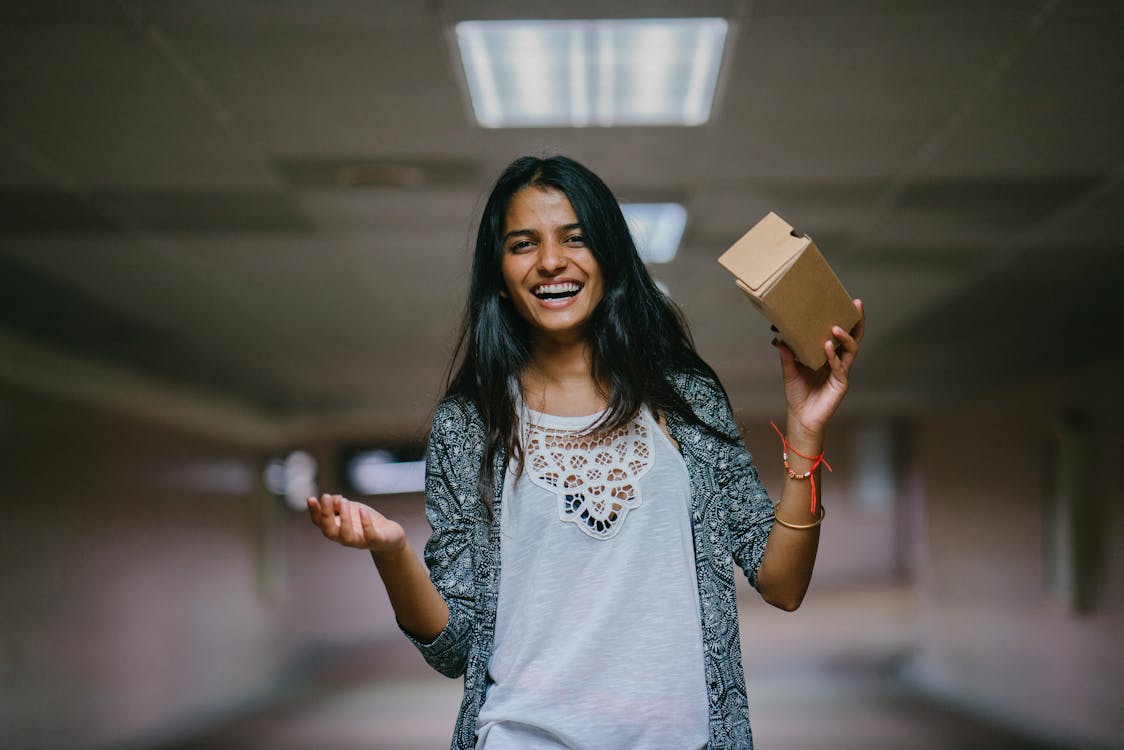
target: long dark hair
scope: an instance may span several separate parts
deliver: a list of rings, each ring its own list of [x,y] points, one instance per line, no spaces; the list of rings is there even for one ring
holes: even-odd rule
[[[669,381],[671,373],[695,373],[720,384],[715,372],[697,355],[683,316],[675,304],[656,287],[640,258],[618,202],[604,182],[584,165],[561,155],[545,158],[526,156],[514,160],[496,181],[484,208],[477,235],[468,300],[459,342],[453,357],[446,395],[461,398],[475,404],[485,425],[487,442],[479,482],[481,500],[491,510],[494,457],[502,450],[522,461],[513,384],[532,358],[529,327],[506,296],[501,270],[505,216],[512,197],[524,187],[553,188],[567,196],[602,273],[604,290],[588,326],[594,381],[607,387],[608,407],[596,430],[614,430],[628,423],[645,403],[656,412],[675,412],[680,418],[706,427]]]

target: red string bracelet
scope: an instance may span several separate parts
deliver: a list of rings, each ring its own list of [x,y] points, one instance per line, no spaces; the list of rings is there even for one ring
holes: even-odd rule
[[[821,464],[829,471],[833,471],[821,452],[818,456],[808,456],[801,453],[791,446],[787,439],[777,426],[774,421],[770,421],[771,425],[781,439],[784,448],[783,455],[784,465],[789,478],[796,480],[806,480],[810,481],[811,494],[810,513],[815,516],[817,504],[817,493],[814,473]],[[791,469],[788,459],[788,454],[790,450],[797,456],[813,462],[810,469],[802,474],[798,474]]]

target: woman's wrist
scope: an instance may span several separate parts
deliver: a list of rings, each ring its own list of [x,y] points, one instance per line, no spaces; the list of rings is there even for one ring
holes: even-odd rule
[[[774,506],[774,514],[780,504],[784,504],[785,500],[792,499],[794,490],[803,496],[803,486],[798,490],[796,485],[806,485],[808,489],[808,513],[814,516],[817,512],[817,490],[816,486],[818,469],[822,466],[832,469],[823,456],[823,432],[812,432],[793,420],[790,413],[788,421],[789,434],[783,434],[774,422],[770,423],[782,441],[783,449],[783,461],[788,480],[780,502]],[[781,521],[782,525],[797,529],[807,529],[819,524],[823,517],[823,510],[821,505],[816,521],[810,525],[795,525],[791,522]]]
[[[824,430],[810,430],[790,415],[787,419],[785,437],[794,452],[815,458],[824,451]],[[789,458],[799,460],[800,456],[789,455]]]
[[[389,567],[393,567],[401,565],[413,551],[407,541],[403,540],[401,543],[392,547],[380,549],[369,548],[373,560],[378,568]]]

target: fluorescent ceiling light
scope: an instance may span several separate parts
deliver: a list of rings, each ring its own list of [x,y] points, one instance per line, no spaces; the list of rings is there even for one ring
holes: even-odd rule
[[[530,21],[464,21],[455,28],[474,112],[480,124],[486,127],[661,125],[700,125],[709,119],[727,30],[726,20],[718,18]]]
[[[346,471],[349,482],[359,493],[364,495],[420,492],[424,490],[425,476],[425,460],[401,461],[391,452],[384,450],[373,450],[358,453],[347,462]]]
[[[269,462],[264,471],[263,480],[270,493],[283,497],[290,507],[297,510],[306,510],[307,497],[313,497],[319,494],[317,487],[317,463],[314,457],[305,451],[297,450],[282,458],[275,458]]]
[[[667,263],[675,257],[685,228],[687,213],[682,205],[675,203],[636,203],[620,205],[628,224],[641,258],[647,263]]]

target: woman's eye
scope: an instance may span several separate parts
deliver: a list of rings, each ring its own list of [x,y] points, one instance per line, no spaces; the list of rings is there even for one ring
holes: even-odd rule
[[[585,243],[584,236],[580,235],[572,235],[565,240],[569,244],[584,245]]]
[[[514,243],[510,246],[509,250],[512,252],[519,252],[527,249],[531,247],[532,243],[528,240],[523,240]]]

